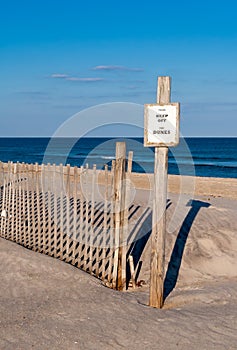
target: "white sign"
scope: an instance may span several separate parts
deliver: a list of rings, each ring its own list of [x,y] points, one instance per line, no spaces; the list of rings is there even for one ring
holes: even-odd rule
[[[180,112],[179,103],[171,103],[166,105],[152,104],[146,104],[144,108],[144,120],[145,124],[144,129],[144,147],[149,147],[176,146],[179,142],[179,128]]]

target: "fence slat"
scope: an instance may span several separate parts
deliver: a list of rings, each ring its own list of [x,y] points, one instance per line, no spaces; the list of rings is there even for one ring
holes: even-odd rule
[[[129,151],[128,156],[127,168],[126,177],[125,199],[124,218],[123,231],[123,235],[127,247],[128,242],[129,226],[129,221],[128,219],[129,215],[129,211],[131,192],[130,194],[131,188],[130,184],[131,178],[132,167],[133,155],[133,151]],[[131,270],[132,266],[134,266],[133,263],[133,257],[129,257],[129,265],[131,276],[134,274]],[[127,261],[126,260],[126,249],[123,249],[123,255],[124,253],[123,260]],[[133,288],[135,288],[135,283],[132,278]],[[126,286],[124,284],[123,288],[124,290]]]
[[[23,223],[23,245],[26,246],[26,239],[27,241],[26,232],[26,214],[27,216],[26,209],[26,178],[25,180],[26,172],[26,165],[24,163],[20,166],[22,166],[22,202],[22,208],[23,212],[22,217]]]
[[[52,169],[52,186],[53,204],[53,217],[50,219],[53,220],[54,236],[54,256],[55,258],[59,255],[57,253],[58,247],[58,240],[57,221],[57,215],[58,211],[57,202],[56,179],[56,166],[57,165],[53,164]]]
[[[81,166],[80,171],[80,229],[78,238],[79,246],[79,258],[78,256],[79,267],[84,266],[85,262],[85,254],[86,248],[84,230],[84,196],[83,192],[84,174],[84,170],[83,166]]]
[[[99,266],[98,259],[99,261],[99,248],[98,246],[96,234],[94,222],[95,208],[95,191],[96,171],[96,166],[94,163],[92,173],[91,193],[91,208],[90,227],[90,255],[91,269],[91,273],[94,269],[96,276],[98,276]],[[93,268],[94,255],[93,257],[93,255],[95,249],[95,268]]]
[[[26,164],[26,200],[26,205],[27,207],[25,220],[26,232],[26,247],[30,247],[30,190],[29,186],[30,178],[30,168],[29,164]]]
[[[30,223],[29,223],[31,227],[30,230],[30,235],[32,244],[32,248],[34,251],[36,246],[35,233],[35,218],[34,201],[34,195],[35,197],[34,190],[35,177],[34,174],[34,166],[32,163],[30,166],[30,180],[31,200],[31,214]]]
[[[70,190],[70,166],[71,165],[67,164],[66,169],[66,226],[65,230],[66,236],[66,261],[69,261],[69,248],[70,240],[69,236],[70,228],[70,195],[71,197]]]
[[[63,245],[64,227],[63,223],[64,221],[64,171],[63,166],[61,163],[59,167],[60,175],[60,258],[62,261],[64,257],[63,254],[63,249],[64,249]]]
[[[73,169],[73,228],[72,237],[73,241],[72,248],[72,264],[75,265],[76,259],[75,260],[76,251],[77,233],[77,192],[78,171],[78,170],[79,169],[75,166]]]
[[[85,248],[85,261],[86,271],[87,269],[90,273],[91,272],[90,255],[90,244],[89,225],[89,199],[88,201],[89,194],[89,190],[88,171],[88,164],[86,164],[85,173],[85,180],[86,178],[85,185],[85,202],[86,208],[85,227],[85,243],[86,241]]]
[[[6,238],[10,238],[11,237],[10,226],[10,222],[12,219],[13,218],[12,213],[12,198],[13,174],[13,164],[14,163],[10,162],[8,164],[8,173],[9,171],[8,178],[8,189],[7,193],[8,197],[8,202],[6,202],[6,216],[4,224],[4,233]]]
[[[1,161],[1,184],[3,188],[3,190],[1,192],[2,197],[1,199],[2,203],[1,210],[1,234],[4,238],[4,232],[3,228],[4,224],[4,216],[6,211],[5,207],[6,199],[6,180],[7,172],[6,174],[4,167],[4,165]]]
[[[137,288],[136,287],[135,275],[134,264],[133,256],[131,255],[129,255],[129,262],[130,270],[132,285],[133,289]]]
[[[12,187],[13,186],[12,190],[13,190],[15,195],[14,198],[13,209],[14,221],[13,232],[12,234],[13,240],[17,242],[18,238],[18,192],[17,181],[18,163],[14,163],[13,166]],[[9,182],[11,177],[10,175],[10,179],[8,176],[8,184]],[[12,171],[9,169],[8,167],[8,171]],[[9,187],[8,188],[9,190]]]
[[[45,232],[43,229],[43,243],[41,246],[41,236],[40,217],[40,182],[39,171],[39,167],[38,163],[35,163],[34,168],[35,179],[36,191],[34,191],[34,198],[35,196],[34,203],[34,208],[36,217],[35,219],[36,225],[35,227],[35,231],[34,235],[36,236],[36,241],[38,244],[36,243],[35,250],[46,253],[45,252]]]
[[[101,277],[103,281],[105,280],[105,276],[106,270],[105,272],[106,266],[106,256],[107,244],[106,244],[108,229],[108,165],[106,164],[104,168],[104,199],[103,226],[103,230],[102,249],[102,253],[101,260],[102,258],[102,263],[101,267],[102,273]]]
[[[116,288],[116,280],[113,286],[114,270],[114,258],[115,240],[114,227],[115,229],[114,216],[114,197],[113,199],[114,193],[114,182],[115,164],[115,160],[112,160],[112,162],[110,174],[111,182],[110,181],[111,186],[111,190],[109,200],[110,198],[110,216],[109,237],[109,241],[108,239],[109,244],[109,248],[107,251],[107,257],[109,254],[108,273],[108,282],[111,286],[113,289],[114,285]]]
[[[51,194],[52,186],[52,168],[49,163],[48,163],[46,167],[45,168],[44,179],[44,183],[47,183],[45,190],[45,196],[46,194],[46,187],[47,189],[47,195],[44,206],[46,207],[45,209],[46,213],[45,220],[45,229],[47,230],[48,234],[48,254],[52,256],[55,256],[55,244],[54,229],[52,225],[52,198]]]
[[[39,175],[37,167],[36,168],[37,183],[38,183],[40,178],[41,180],[42,189],[41,194],[41,204],[38,199],[37,203],[37,212],[38,220],[40,220],[40,222],[38,225],[38,234],[39,240],[38,238],[39,245],[39,249],[44,253],[46,253],[46,179],[47,175],[46,168],[44,164],[42,164],[41,167],[41,172],[39,177]],[[37,184],[37,194],[39,191],[39,184]],[[38,193],[37,196],[38,198]]]

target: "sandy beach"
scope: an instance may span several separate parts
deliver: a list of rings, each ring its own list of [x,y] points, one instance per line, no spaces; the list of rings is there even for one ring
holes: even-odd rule
[[[237,350],[237,72],[237,27],[236,23],[237,1],[139,1],[13,1],[1,1],[0,40],[0,65],[1,69],[0,102],[0,350]]]
[[[237,251],[237,224],[236,220],[237,202],[237,179],[228,179],[198,178],[170,176],[167,211],[165,302],[163,310],[148,308],[150,242],[148,238],[140,258],[141,268],[137,281],[144,281],[134,290],[130,289],[126,292],[118,292],[105,287],[99,280],[70,265],[42,254],[33,252],[7,240],[0,239],[1,284],[0,289],[0,349],[165,349],[236,349],[237,339],[237,271],[236,267]],[[149,182],[145,181],[143,175],[133,174],[132,182],[136,191],[134,200],[137,204],[150,206],[150,198]]]

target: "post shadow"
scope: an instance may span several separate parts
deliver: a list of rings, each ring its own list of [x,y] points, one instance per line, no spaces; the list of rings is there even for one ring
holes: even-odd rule
[[[185,245],[192,225],[198,213],[201,208],[207,208],[211,205],[209,203],[197,200],[190,200],[186,206],[191,206],[191,207],[186,217],[183,222],[178,234],[176,240],[171,256],[168,266],[164,282],[164,301],[174,288],[177,282],[180,268],[184,251]]]
[[[138,277],[141,270],[142,264],[140,260],[142,254],[145,248],[151,234],[152,230],[152,213],[151,209],[147,209],[144,213],[141,219],[142,223],[141,227],[137,233],[135,238],[133,242],[128,250],[126,258],[127,263],[126,266],[126,276],[127,276],[126,280],[127,287],[131,277],[130,268],[128,263],[128,259],[129,255],[133,255],[134,269],[138,271],[136,271],[136,279],[135,277],[136,281]],[[168,199],[167,202],[166,211],[172,203],[170,199]],[[138,220],[137,225],[141,222]]]

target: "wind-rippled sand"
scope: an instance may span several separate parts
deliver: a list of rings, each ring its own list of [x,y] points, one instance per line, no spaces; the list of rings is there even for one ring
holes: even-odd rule
[[[134,291],[117,292],[104,287],[99,280],[63,262],[28,250],[14,243],[0,239],[0,349],[165,349],[237,349],[237,204],[235,188],[228,185],[228,192],[226,196],[222,192],[218,194],[219,179],[214,185],[212,180],[209,192],[196,181],[201,191],[196,190],[193,201],[191,191],[179,196],[174,186],[169,196],[167,215],[166,265],[167,273],[165,283],[166,298],[164,308],[160,310],[148,307],[149,281],[149,253],[150,245],[148,241],[140,258],[142,265],[139,277],[147,283]],[[148,203],[146,190],[141,190],[136,199],[140,203]]]

